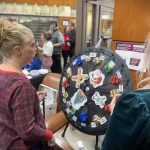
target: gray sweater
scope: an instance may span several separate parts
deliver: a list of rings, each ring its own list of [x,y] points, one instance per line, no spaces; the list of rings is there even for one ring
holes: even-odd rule
[[[57,27],[54,31],[50,30],[50,31],[52,34],[52,39],[51,40],[54,46],[53,54],[61,54],[62,45],[64,44],[64,39],[63,35],[58,29]]]

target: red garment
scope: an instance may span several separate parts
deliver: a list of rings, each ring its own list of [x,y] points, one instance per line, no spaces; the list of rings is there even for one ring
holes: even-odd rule
[[[63,34],[64,38],[64,46],[63,44],[62,49],[66,51],[70,50],[70,46],[67,45],[67,43],[69,40],[69,35],[67,34]]]
[[[0,137],[0,149],[5,150],[25,150],[29,148],[40,141],[45,138],[46,135],[45,124],[43,117],[40,111],[39,102],[39,100],[37,96],[36,91],[30,83],[30,81],[23,75],[18,73],[5,71],[0,70]]]

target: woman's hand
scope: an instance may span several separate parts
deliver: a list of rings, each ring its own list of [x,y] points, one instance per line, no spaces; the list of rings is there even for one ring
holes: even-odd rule
[[[39,99],[39,101],[42,101],[47,95],[48,94],[44,91],[37,91],[37,95]]]
[[[116,94],[113,98],[110,104],[108,105],[111,113],[110,114],[112,115],[114,108],[118,99],[121,95],[122,94]]]
[[[51,147],[55,146],[55,141],[54,136],[49,140],[48,141],[48,146]]]

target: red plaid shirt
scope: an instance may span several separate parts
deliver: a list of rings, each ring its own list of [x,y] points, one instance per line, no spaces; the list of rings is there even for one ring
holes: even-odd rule
[[[25,76],[18,73],[13,72],[9,72],[0,70],[0,149],[3,150],[25,150],[31,147],[31,146],[45,138],[45,125],[43,117],[40,111],[39,105],[39,101],[37,96],[36,91],[32,86],[29,81]]]

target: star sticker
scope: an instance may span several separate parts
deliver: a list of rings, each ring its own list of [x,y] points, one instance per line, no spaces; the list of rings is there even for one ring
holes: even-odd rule
[[[120,80],[117,76],[112,76],[111,79],[112,84],[119,84]]]
[[[93,120],[93,122],[97,122],[96,123],[100,122],[100,117],[98,115],[94,115]]]
[[[68,93],[66,91],[63,95],[63,96],[66,100],[68,97]]]
[[[119,89],[114,89],[110,91],[110,96],[112,99],[115,95],[120,93]]]
[[[64,80],[62,84],[62,85],[64,88],[68,88],[69,86],[69,84],[67,80]]]
[[[83,82],[89,78],[88,74],[83,74],[83,70],[80,66],[78,69],[78,74],[73,76],[72,75],[72,80],[75,81],[76,81],[76,88],[79,88],[81,83],[85,83]]]
[[[106,72],[110,73],[112,70],[112,68],[108,63],[104,68]]]
[[[96,65],[99,65],[101,61],[98,57],[95,57],[93,61]]]
[[[70,67],[67,69],[67,77],[70,78],[72,77],[72,71]]]

